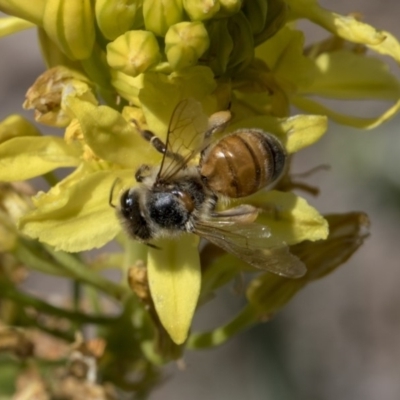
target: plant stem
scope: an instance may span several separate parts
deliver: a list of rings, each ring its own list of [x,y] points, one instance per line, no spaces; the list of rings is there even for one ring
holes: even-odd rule
[[[248,304],[234,319],[227,324],[210,332],[190,334],[187,344],[187,348],[194,349],[201,349],[219,346],[238,333],[248,328],[258,322],[259,317],[257,311]]]
[[[67,320],[81,324],[113,324],[119,319],[101,316],[90,315],[75,311],[71,311],[56,307],[49,304],[44,301],[17,290],[12,284],[0,279],[0,289],[2,296],[14,301],[21,306],[29,306],[34,308],[38,311],[59,317],[69,319]]]
[[[44,244],[43,246],[47,251],[60,266],[63,270],[67,272],[76,279],[95,287],[101,290],[111,296],[119,300],[129,293],[128,289],[114,283],[88,268],[79,258],[74,255],[60,251],[56,251],[51,247]]]

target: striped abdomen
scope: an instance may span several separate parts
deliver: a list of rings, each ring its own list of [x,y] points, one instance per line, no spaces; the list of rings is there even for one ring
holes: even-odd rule
[[[275,181],[281,174],[285,166],[286,154],[282,145],[274,136],[261,130],[253,129],[239,130],[223,138],[205,151],[199,166],[202,177],[208,187],[213,191],[232,198],[244,197],[252,194]]]

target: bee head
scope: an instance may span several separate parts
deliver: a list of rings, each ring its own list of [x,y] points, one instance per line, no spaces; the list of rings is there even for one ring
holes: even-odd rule
[[[149,226],[142,212],[141,207],[140,191],[133,189],[129,189],[124,191],[120,199],[120,205],[117,209],[120,217],[127,232],[135,239],[142,241],[146,241],[152,238],[151,231]]]

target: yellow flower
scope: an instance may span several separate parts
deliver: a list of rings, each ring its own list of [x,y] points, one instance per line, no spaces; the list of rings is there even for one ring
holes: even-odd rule
[[[18,238],[18,232],[16,228],[16,223],[20,217],[30,210],[31,206],[29,196],[32,195],[32,190],[29,185],[22,183],[14,184],[0,183],[0,254],[14,249]]]
[[[28,92],[25,107],[34,109],[37,122],[65,128],[64,138],[42,135],[26,121],[14,116],[0,124],[0,180],[11,182],[46,175],[59,168],[70,167],[73,172],[45,192],[39,192],[33,198],[34,208],[21,217],[18,225],[21,232],[61,251],[79,252],[101,247],[117,237],[130,264],[142,259],[147,265],[150,290],[155,309],[163,326],[176,344],[185,343],[198,302],[244,269],[254,275],[254,270],[230,256],[216,253],[217,262],[206,267],[198,252],[198,238],[189,234],[172,241],[166,239],[157,244],[158,250],[120,238],[121,226],[109,201],[111,188],[115,187],[111,201],[117,204],[119,191],[135,185],[133,172],[143,164],[158,165],[163,157],[139,135],[138,127],[150,130],[165,141],[173,111],[181,100],[192,98],[199,102],[198,118],[205,127],[212,113],[230,108],[234,118],[225,133],[216,133],[216,138],[240,128],[259,128],[272,133],[282,141],[289,156],[316,142],[326,132],[328,117],[340,123],[371,129],[394,115],[400,106],[400,84],[381,60],[366,53],[366,49],[400,60],[400,45],[390,33],[378,31],[352,17],[345,17],[323,9],[313,0],[278,0],[246,2],[234,1],[146,0],[142,2],[97,0],[94,8],[89,0],[65,3],[59,0],[40,1],[36,7],[21,1],[0,0],[0,10],[11,15],[0,20],[0,37],[36,25],[44,57],[49,69],[36,81]],[[257,220],[271,228],[271,245],[278,240],[291,247],[317,241],[319,249],[330,244],[327,220],[300,196],[278,189],[274,191],[258,193],[244,202],[265,210]],[[363,119],[340,114],[316,102],[312,96],[342,99],[378,99],[395,103],[381,116]],[[307,18],[330,32],[332,39],[304,48],[304,35],[293,23],[299,18]],[[259,288],[274,287],[276,278],[263,274],[251,282],[256,282],[248,292],[249,307],[259,302]],[[309,254],[317,248],[306,244],[293,248],[308,267]],[[248,325],[254,323],[261,315],[252,308],[243,319]],[[307,280],[278,280],[299,290]],[[345,258],[349,247],[335,249],[341,263]],[[292,105],[311,114],[290,115]],[[284,178],[290,183],[289,167]]]

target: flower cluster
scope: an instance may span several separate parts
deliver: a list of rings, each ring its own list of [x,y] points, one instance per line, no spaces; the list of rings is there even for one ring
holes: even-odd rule
[[[121,226],[109,202],[110,190],[117,179],[121,187],[134,187],[134,171],[143,163],[157,165],[162,157],[139,135],[138,125],[165,139],[173,110],[182,99],[195,98],[204,109],[200,116],[204,121],[215,112],[230,108],[233,118],[227,132],[242,128],[260,128],[277,136],[291,155],[314,143],[326,132],[328,120],[370,130],[393,116],[400,107],[400,84],[377,54],[390,56],[400,63],[400,44],[390,33],[377,30],[354,16],[343,16],[319,7],[317,0],[35,0],[0,0],[0,10],[9,15],[0,19],[0,37],[26,29],[36,28],[47,69],[28,90],[24,107],[33,110],[36,122],[64,129],[64,137],[44,135],[32,124],[17,114],[0,122],[0,182],[16,182],[42,176],[52,185],[47,192],[40,192],[27,201],[16,219],[6,204],[15,204],[10,198],[23,196],[11,185],[2,195],[0,211],[0,251],[8,251],[29,267],[75,279],[103,291],[123,303],[123,314],[109,336],[110,348],[118,333],[135,331],[145,358],[152,363],[180,357],[183,342],[192,349],[220,344],[237,332],[277,312],[306,284],[325,275],[347,260],[367,236],[368,218],[362,213],[323,216],[301,197],[291,192],[297,186],[312,191],[306,184],[294,182],[289,169],[275,190],[261,192],[245,201],[263,210],[258,222],[268,225],[274,238],[286,243],[309,269],[303,278],[292,280],[266,273],[256,274],[249,266],[209,244],[198,250],[198,237],[185,235],[176,240],[164,239],[156,244],[162,249],[155,249],[133,241],[121,233]],[[209,299],[211,294],[243,271],[250,273],[246,294],[248,302],[242,312],[226,325],[209,332],[188,334],[196,307]],[[325,98],[352,100],[376,99],[392,102],[387,111],[376,117],[357,117],[336,112],[316,100]],[[296,26],[296,21],[305,18],[328,31],[328,38],[304,48],[304,34]],[[115,238],[120,245],[122,254],[106,253],[88,267],[76,253],[102,247]],[[113,284],[95,271],[106,266],[118,267],[131,284]],[[59,183],[51,172],[65,166],[73,171]],[[291,115],[292,105],[305,114]],[[156,351],[149,345],[156,341]]]

